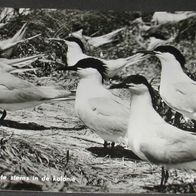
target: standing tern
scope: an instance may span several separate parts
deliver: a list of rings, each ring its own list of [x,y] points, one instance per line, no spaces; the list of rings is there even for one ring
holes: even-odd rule
[[[146,51],[146,53],[150,53],[158,57],[161,63],[162,68],[161,73],[160,90],[160,94],[162,98],[168,106],[172,108],[178,112],[191,119],[196,120],[196,82],[187,76],[183,70],[185,63],[185,59],[181,52],[176,48],[172,46],[159,46],[153,51]]]
[[[187,132],[175,127],[164,121],[160,115],[154,110],[153,106],[154,92],[152,87],[144,77],[139,75],[133,75],[128,77],[121,83],[115,85],[115,87],[128,88],[132,93],[130,113],[129,117],[128,134],[128,145],[133,152],[139,157],[143,160],[151,162],[155,164],[163,166],[162,171],[161,185],[166,184],[169,176],[168,169],[172,168],[196,170],[196,138],[195,133]]]
[[[82,40],[72,37],[70,37],[65,40],[65,42],[68,46],[67,57],[67,62],[68,66],[71,66],[75,64],[80,60],[86,58],[93,58],[103,62],[102,63],[107,67],[107,75],[109,78],[114,76],[118,74],[121,69],[127,66],[130,66],[141,61],[145,58],[147,58],[141,53],[142,54],[138,53],[133,55],[125,58],[121,58],[117,59],[107,60],[95,57],[89,56],[85,54],[84,53],[84,46],[81,41]]]
[[[106,141],[112,142],[113,147],[115,142],[127,144],[126,143],[127,136],[126,138],[129,113],[129,107],[126,102],[122,100],[118,97],[114,95],[108,90],[104,87],[103,82],[107,74],[107,68],[102,61],[94,58],[87,58],[79,61],[73,66],[67,67],[65,69],[73,70],[78,72],[80,79],[79,83],[77,87],[75,103],[75,108],[76,114],[83,123],[101,137],[105,141],[104,146],[108,146]]]

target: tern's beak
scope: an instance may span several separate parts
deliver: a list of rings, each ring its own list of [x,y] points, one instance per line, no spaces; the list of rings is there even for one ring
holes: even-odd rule
[[[116,89],[129,88],[129,85],[123,82],[122,83],[114,84],[113,84],[108,88],[111,89]]]
[[[58,65],[57,71],[58,70],[71,71],[77,71],[77,69],[78,71],[77,66],[73,65],[75,66],[68,66],[62,65]]]
[[[142,51],[138,51],[137,53],[141,53],[145,55],[149,55],[148,54],[152,55],[156,55],[157,53],[154,51],[140,50]]]
[[[111,89],[123,89],[121,88],[128,89],[135,89],[135,85],[133,83],[129,83],[124,82],[117,84],[115,84],[112,85],[108,88]]]
[[[66,65],[65,70],[76,71],[78,70],[77,66],[67,66]]]

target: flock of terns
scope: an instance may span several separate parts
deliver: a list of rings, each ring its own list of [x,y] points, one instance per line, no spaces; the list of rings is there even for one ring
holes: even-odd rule
[[[3,121],[6,115],[6,110],[11,111],[35,106],[44,102],[68,100],[75,100],[75,112],[79,119],[89,128],[101,137],[105,141],[104,146],[106,149],[110,141],[112,149],[116,143],[124,144],[138,156],[142,160],[151,162],[162,166],[162,172],[161,185],[166,185],[169,176],[168,169],[173,168],[196,170],[196,138],[195,133],[185,131],[165,122],[161,116],[157,113],[153,106],[155,99],[154,89],[144,76],[138,74],[129,76],[119,83],[113,84],[108,89],[104,84],[106,80],[111,78],[119,73],[123,68],[142,61],[150,56],[156,56],[160,61],[161,67],[160,96],[169,107],[186,117],[196,121],[196,82],[189,78],[183,70],[185,63],[185,59],[182,53],[175,47],[167,44],[162,46],[162,42],[157,43],[149,50],[138,51],[130,57],[108,60],[85,54],[85,49],[86,43],[95,48],[111,42],[117,34],[123,30],[123,27],[103,36],[96,37],[84,36],[82,30],[72,33],[67,39],[53,38],[48,38],[52,41],[64,41],[67,46],[67,65],[58,69],[69,71],[76,71],[80,78],[77,88],[76,94],[51,86],[37,86],[12,74],[12,72],[16,72],[27,66],[39,58],[39,55],[32,56],[19,59],[7,59],[13,51],[15,46],[25,40],[24,35],[26,23],[11,39],[0,41],[0,60],[0,108],[4,110],[3,114],[0,120]],[[156,12],[153,18],[155,26],[160,25],[170,19],[170,23],[175,23],[190,17],[194,17],[196,13],[188,12],[169,13],[165,12]],[[131,94],[130,103],[113,94],[111,90],[116,88],[127,89]],[[142,22],[142,26],[147,25],[140,19],[135,20]],[[157,19],[159,14],[162,14],[161,21]],[[28,41],[35,38],[39,35],[28,38]],[[163,19],[166,14],[168,14],[167,18]]]

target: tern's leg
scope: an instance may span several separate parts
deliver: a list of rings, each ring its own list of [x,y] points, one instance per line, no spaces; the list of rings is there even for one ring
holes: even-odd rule
[[[165,170],[165,177],[164,184],[166,184],[168,180],[169,176],[169,174],[168,170]]]
[[[108,142],[106,141],[104,141],[104,148],[107,148],[108,144]]]
[[[113,149],[115,145],[115,142],[112,142],[111,145],[112,150]]]
[[[160,186],[163,186],[165,179],[164,181],[165,177],[165,171],[163,166],[162,165],[161,172],[161,181]]]
[[[6,110],[4,110],[2,115],[0,119],[0,126],[3,122],[3,121],[5,118],[7,114]]]

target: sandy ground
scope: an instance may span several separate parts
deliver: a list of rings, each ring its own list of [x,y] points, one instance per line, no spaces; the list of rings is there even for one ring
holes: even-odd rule
[[[149,163],[137,160],[135,156],[129,151],[118,146],[113,149],[104,150],[102,139],[85,127],[76,117],[73,110],[74,102],[70,101],[68,102],[63,102],[43,104],[33,109],[24,110],[13,112],[8,112],[6,124],[10,127],[2,126],[1,129],[3,138],[8,138],[3,146],[1,155],[3,151],[7,152],[5,159],[1,156],[0,163],[1,174],[8,177],[15,175],[18,176],[28,176],[32,179],[16,180],[0,180],[1,189],[8,189],[54,191],[73,192],[110,192],[133,193],[166,192],[195,192],[194,182],[195,174],[190,172],[174,171],[170,171],[169,185],[163,188],[159,188],[161,167],[153,165]],[[65,182],[62,180],[57,182],[54,180],[61,177],[67,177]],[[33,176],[37,176],[40,180],[33,180]],[[14,144],[17,143],[16,148],[18,151],[14,151]],[[48,181],[43,180],[44,177],[49,177]],[[18,143],[23,144],[19,148]],[[9,153],[5,150],[9,148]],[[13,151],[18,152],[14,155]],[[21,156],[20,151],[24,153]],[[33,156],[37,153],[40,155]]]

